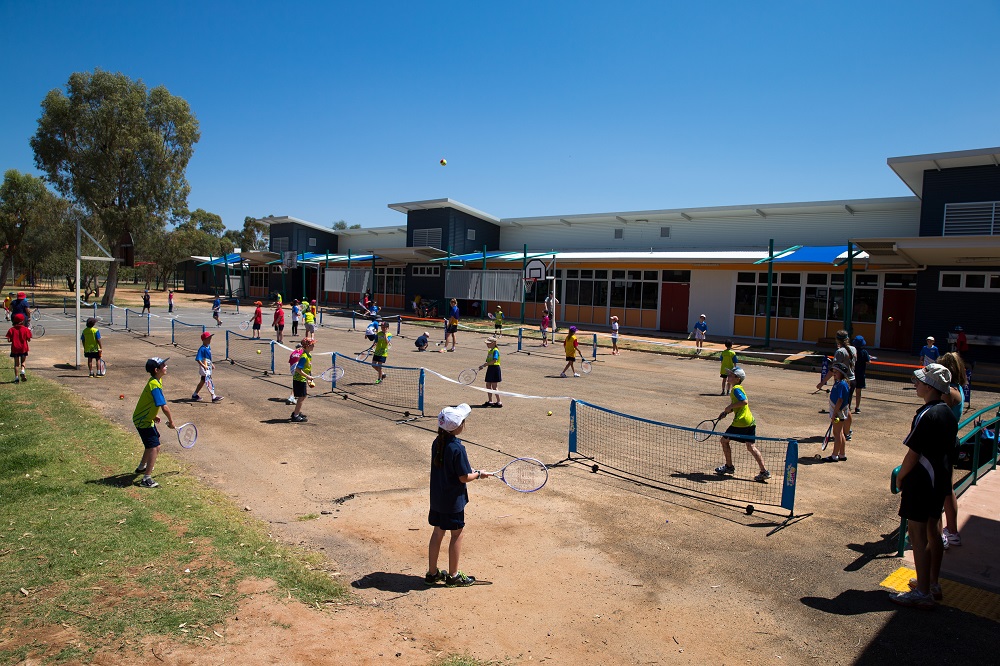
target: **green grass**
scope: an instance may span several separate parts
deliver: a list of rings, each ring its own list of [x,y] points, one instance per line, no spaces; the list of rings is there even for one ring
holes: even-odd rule
[[[274,579],[282,596],[289,594],[308,604],[347,599],[347,592],[324,571],[322,557],[280,545],[267,536],[266,526],[235,507],[225,496],[198,483],[176,459],[160,458],[155,472],[162,488],[151,490],[137,488],[132,472],[142,452],[137,435],[109,423],[65,389],[29,373],[30,381],[17,387],[6,383],[0,390],[0,619],[14,637],[0,653],[0,663],[17,662],[29,654],[49,661],[86,660],[95,648],[150,634],[189,639],[222,623],[241,600],[237,585],[246,578]],[[19,644],[16,638],[21,630],[69,623],[87,637],[87,648],[70,649],[35,643]],[[8,358],[0,367],[4,381],[12,375]]]

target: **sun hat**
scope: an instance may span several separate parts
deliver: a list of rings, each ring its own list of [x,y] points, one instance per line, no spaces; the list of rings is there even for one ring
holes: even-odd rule
[[[836,362],[832,364],[831,368],[835,369],[841,373],[845,378],[848,374],[848,367],[844,363],[840,362]]]
[[[491,336],[486,339],[485,338],[485,343],[488,344],[497,344],[497,341],[498,342],[496,337]]]
[[[700,314],[699,317],[700,318],[706,318],[708,317],[704,314]]]
[[[471,413],[471,407],[467,404],[463,403],[453,407],[446,407],[439,412],[438,421],[438,426],[448,432],[452,432],[458,428]]]
[[[213,337],[213,333],[206,331],[200,335],[202,341],[210,339]]]
[[[20,299],[24,299],[26,298],[26,294],[24,291],[21,291],[17,292],[17,298]]]
[[[148,373],[153,373],[156,369],[165,365],[169,359],[169,357],[167,358],[151,357],[146,361],[145,368]]]
[[[941,393],[950,393],[951,372],[947,368],[940,364],[932,363],[920,369],[915,370],[913,374],[916,379],[930,386]]]
[[[729,369],[728,373],[736,377],[742,381],[746,376],[745,372],[742,368],[734,367]]]
[[[610,319],[618,321],[617,320],[619,319],[618,316],[611,316]]]
[[[570,326],[569,328],[569,332],[572,333],[578,332],[576,331],[579,329],[575,326]]]
[[[866,341],[864,337],[860,335],[856,335],[852,340],[852,344],[857,347],[862,347],[866,346]]]

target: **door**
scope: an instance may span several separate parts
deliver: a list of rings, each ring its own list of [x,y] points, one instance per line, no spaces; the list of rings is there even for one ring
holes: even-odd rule
[[[660,331],[685,332],[689,330],[688,314],[689,302],[690,283],[663,282],[661,286],[660,313]]]
[[[913,339],[913,322],[915,311],[916,290],[897,290],[885,289],[883,296],[883,303],[881,315],[881,335],[878,347],[902,351],[912,351]]]

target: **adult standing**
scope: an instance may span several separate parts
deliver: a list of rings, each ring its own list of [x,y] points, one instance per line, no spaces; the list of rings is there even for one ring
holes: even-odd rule
[[[560,302],[559,301],[553,292],[549,292],[544,301],[544,309],[550,314],[551,320],[550,334],[553,343],[555,340],[555,335],[558,329],[557,322],[557,314],[556,309]]]
[[[908,521],[908,531],[913,552],[916,579],[910,581],[910,592],[891,594],[890,599],[900,605],[927,609],[934,607],[936,601],[942,598],[939,576],[943,555],[941,515],[951,481],[951,467],[949,453],[954,447],[958,426],[954,413],[941,399],[950,392],[951,375],[947,368],[939,364],[931,364],[914,372],[913,382],[917,394],[924,402],[914,416],[909,434],[904,441],[907,450],[897,476],[897,484],[901,492],[899,516]]]

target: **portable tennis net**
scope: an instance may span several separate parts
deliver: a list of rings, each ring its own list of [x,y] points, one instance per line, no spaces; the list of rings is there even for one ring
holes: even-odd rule
[[[387,378],[376,384],[377,373],[368,362],[363,362],[339,353],[333,353],[332,358],[333,365],[344,370],[344,376],[331,383],[331,390],[335,393],[361,400],[371,404],[393,408],[423,415],[425,375],[423,368],[409,368],[386,365],[382,367]],[[322,358],[318,356],[313,359],[313,370],[316,377],[326,368],[318,367],[325,362],[325,354]]]
[[[226,335],[226,353],[225,357],[229,362],[251,370],[255,370],[264,373],[274,373],[275,366],[274,359],[274,345],[271,339],[252,338],[227,330]]]
[[[724,461],[718,434],[700,442],[695,439],[696,429],[659,422],[619,412],[574,399],[570,408],[569,460],[593,464],[639,480],[672,487],[703,498],[735,504],[766,505],[785,508],[793,518],[798,459],[798,443],[794,439],[756,436],[756,445],[771,476],[765,483],[754,480],[760,469],[742,442],[731,441],[734,474],[718,475],[713,470]]]
[[[171,343],[176,347],[193,351],[197,351],[202,343],[201,336],[205,331],[205,326],[197,324],[190,324],[176,320],[171,320]]]

